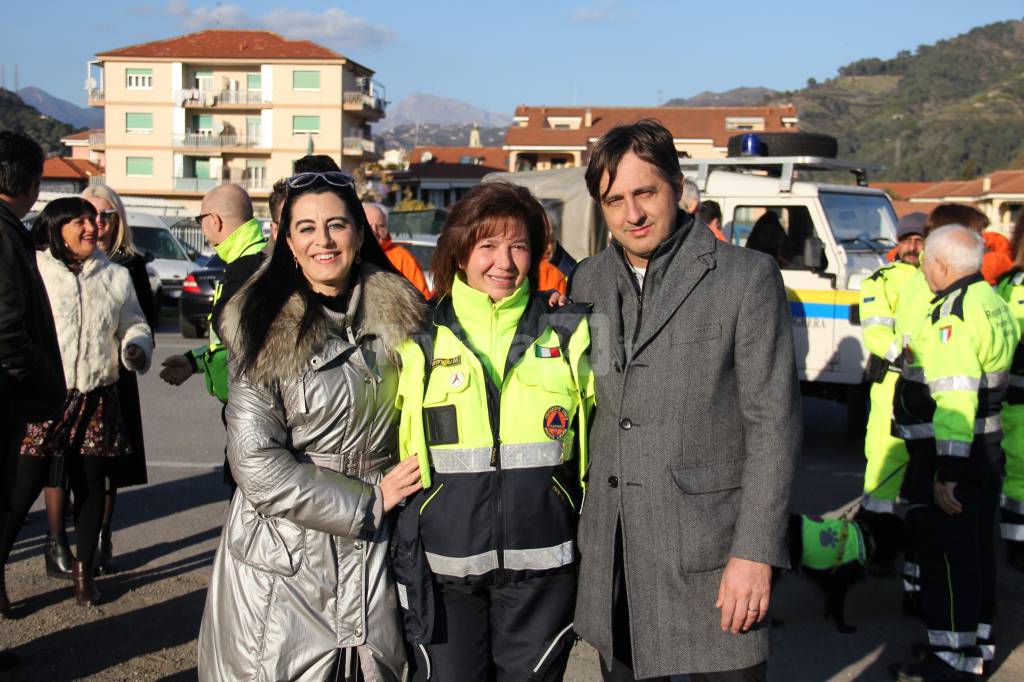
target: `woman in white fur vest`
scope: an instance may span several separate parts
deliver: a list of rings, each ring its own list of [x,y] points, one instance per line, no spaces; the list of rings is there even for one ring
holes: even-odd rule
[[[122,422],[116,386],[120,365],[143,374],[149,367],[153,345],[152,334],[137,300],[130,275],[125,268],[111,263],[97,244],[96,210],[88,201],[76,197],[53,200],[34,221],[32,233],[38,248],[37,262],[53,312],[68,392],[63,411],[52,420],[29,425],[22,444],[11,507],[0,536],[0,566],[4,566],[25,517],[44,485],[70,485],[74,493],[78,559],[72,563],[76,602],[87,606],[98,602],[92,569],[103,512],[105,480],[115,459],[131,452]]]

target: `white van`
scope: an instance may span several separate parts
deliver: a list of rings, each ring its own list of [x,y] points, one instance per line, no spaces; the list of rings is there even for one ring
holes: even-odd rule
[[[683,174],[697,183],[704,200],[716,200],[723,212],[723,232],[732,243],[744,247],[757,220],[769,212],[775,215],[787,234],[790,251],[779,259],[790,305],[802,393],[842,401],[848,404],[848,428],[853,434],[863,430],[867,389],[864,373],[868,353],[863,345],[859,321],[859,291],[861,281],[885,262],[885,254],[895,243],[896,214],[886,194],[866,186],[866,173],[873,167],[830,158],[802,157],[751,157],[681,160]],[[583,167],[553,171],[492,174],[487,179],[505,179],[530,188],[552,214],[556,235],[564,248],[577,259],[592,255],[606,244],[607,232],[599,209],[586,192]],[[856,185],[832,184],[820,181],[819,175],[838,172],[854,176]]]
[[[159,284],[153,287],[154,299],[158,304],[169,303],[177,304],[184,279],[199,266],[189,258],[183,246],[173,235],[162,218],[146,213],[128,210],[127,215],[128,222],[131,227],[134,245],[137,251],[149,260],[148,265],[158,274]]]

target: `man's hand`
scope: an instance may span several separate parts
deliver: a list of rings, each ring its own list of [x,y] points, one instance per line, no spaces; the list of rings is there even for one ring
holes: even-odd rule
[[[384,476],[379,485],[383,502],[384,511],[387,512],[394,508],[403,499],[421,489],[421,483],[418,458],[414,456],[406,459],[396,466]]]
[[[145,354],[140,346],[133,344],[128,344],[123,351],[124,362],[127,367],[132,370],[140,369],[145,363]]]
[[[949,515],[957,515],[963,512],[962,506],[955,496],[956,482],[942,482],[936,481],[934,484],[934,498],[936,503],[942,511]]]
[[[185,382],[194,373],[192,363],[183,355],[174,355],[167,358],[162,364],[163,368],[160,373],[160,378],[171,385],[178,386]]]
[[[771,565],[735,557],[731,557],[724,570],[716,606],[721,609],[721,626],[723,631],[729,631],[733,633],[746,632],[757,622],[761,621],[766,617],[769,606],[771,586]]]
[[[549,294],[548,303],[548,308],[559,308],[567,305],[572,302],[568,297],[560,293],[556,290],[551,290]]]

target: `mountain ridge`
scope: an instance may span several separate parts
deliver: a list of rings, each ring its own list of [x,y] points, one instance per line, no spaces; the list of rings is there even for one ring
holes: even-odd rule
[[[33,86],[26,86],[15,93],[28,105],[33,107],[41,113],[54,119],[78,128],[102,128],[104,124],[104,115],[102,110],[98,109],[78,106],[68,101],[52,95],[40,88]]]
[[[389,108],[386,116],[374,132],[386,132],[400,125],[411,124],[459,125],[476,124],[483,128],[506,126],[511,123],[511,116],[487,111],[463,101],[422,93],[412,93]]]

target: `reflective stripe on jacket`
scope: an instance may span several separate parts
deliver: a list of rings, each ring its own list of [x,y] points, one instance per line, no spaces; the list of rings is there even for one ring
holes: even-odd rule
[[[896,362],[902,350],[902,344],[896,333],[896,309],[902,287],[918,272],[917,267],[904,262],[897,262],[878,269],[861,283],[861,293],[859,310],[864,343],[869,352],[892,363]]]
[[[938,475],[941,481],[957,481],[970,452],[976,434],[999,434],[998,414],[1009,383],[1009,370],[1020,336],[1020,331],[1007,306],[979,273],[957,281],[933,298],[926,322],[910,342],[923,371],[924,384],[903,379],[897,387],[896,410],[897,431],[904,429],[907,438],[935,437]],[[930,422],[932,434],[925,433]],[[929,401],[932,406],[930,415],[927,409]]]
[[[399,348],[403,367],[397,403],[401,410],[400,457],[418,456],[425,490],[408,503],[418,508],[420,537],[431,569],[439,578],[478,579],[500,569],[531,574],[566,567],[575,561],[575,521],[580,510],[582,482],[587,463],[586,431],[594,398],[593,381],[587,353],[591,340],[583,306],[575,305],[550,311],[540,296],[529,296],[526,281],[514,295],[496,303],[457,279],[451,297],[443,297],[434,312],[434,336],[407,342]]]

